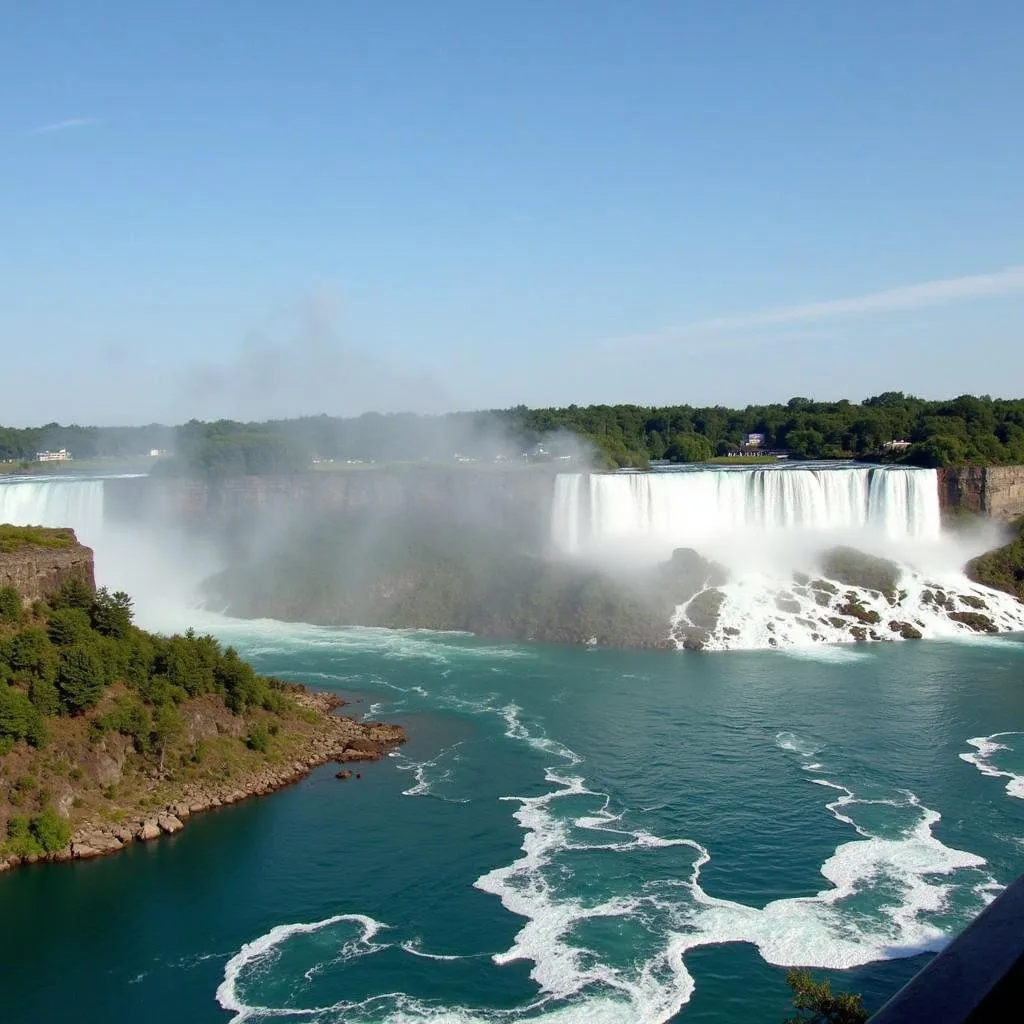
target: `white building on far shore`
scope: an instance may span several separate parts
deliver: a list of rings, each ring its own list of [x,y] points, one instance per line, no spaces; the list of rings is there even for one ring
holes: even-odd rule
[[[66,448],[62,448],[56,451],[46,451],[36,452],[35,461],[40,462],[56,462],[71,461],[72,457]]]

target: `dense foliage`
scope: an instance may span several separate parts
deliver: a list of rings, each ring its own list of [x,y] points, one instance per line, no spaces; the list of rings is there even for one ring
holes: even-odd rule
[[[595,451],[599,465],[645,467],[651,460],[698,461],[739,451],[748,433],[763,434],[765,448],[788,451],[793,458],[885,458],[926,466],[1024,463],[1024,401],[965,395],[949,400],[926,400],[888,391],[861,402],[820,402],[797,396],[784,403],[733,409],[722,407],[606,405],[535,409],[519,406],[513,409],[432,416],[369,413],[353,418],[318,416],[261,423],[191,421],[179,427],[91,428],[50,426],[28,430],[0,429],[0,459],[30,458],[38,448],[67,446],[74,456],[140,454],[152,448],[171,449],[177,454],[161,463],[162,471],[214,477],[287,472],[309,468],[312,459],[342,462],[391,462],[450,461],[457,455],[474,459],[545,457],[580,453],[579,439]],[[909,441],[909,448],[885,449],[888,441]]]
[[[111,730],[130,736],[139,752],[160,751],[165,740],[181,726],[176,710],[187,698],[216,693],[232,711],[239,713],[256,707],[279,712],[286,704],[278,684],[257,674],[232,648],[223,649],[213,637],[192,632],[165,638],[145,632],[132,624],[132,603],[128,595],[103,589],[95,590],[73,580],[47,605],[37,607],[27,622],[16,591],[0,587],[0,754],[6,753],[18,739],[37,747],[46,744],[48,718],[81,715],[100,704],[111,687],[119,686],[111,710],[93,720],[90,725],[101,732]]]

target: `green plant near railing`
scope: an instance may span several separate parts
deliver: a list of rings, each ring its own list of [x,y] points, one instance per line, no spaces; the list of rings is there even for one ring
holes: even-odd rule
[[[783,1024],[862,1024],[868,1020],[868,1013],[859,994],[833,993],[828,980],[815,981],[808,971],[792,969],[786,973],[786,981],[793,991],[793,1003],[796,1013]]]

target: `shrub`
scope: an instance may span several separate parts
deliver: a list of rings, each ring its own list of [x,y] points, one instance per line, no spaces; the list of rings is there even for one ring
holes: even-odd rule
[[[105,667],[97,649],[93,645],[77,644],[66,649],[61,658],[56,681],[65,707],[72,713],[79,713],[96,705],[102,695],[105,681]]]
[[[112,710],[98,719],[104,730],[118,732],[132,738],[137,749],[142,753],[149,750],[152,724],[149,712],[136,695],[123,695],[117,699]]]
[[[19,594],[13,587],[5,586],[0,589],[0,622],[4,622],[17,624],[21,622],[23,617],[22,602]]]
[[[269,750],[270,742],[270,734],[266,723],[258,723],[251,728],[245,740],[246,746],[250,749],[261,753],[265,753]]]
[[[15,741],[23,739],[36,746],[40,746],[45,742],[46,734],[42,716],[23,692],[5,684],[0,684],[0,737]]]
[[[37,855],[42,852],[42,848],[31,832],[29,818],[17,815],[9,817],[7,825],[7,842],[3,845],[7,853],[22,857]]]
[[[47,633],[51,643],[61,647],[70,646],[74,644],[88,642],[91,634],[91,628],[88,614],[80,608],[75,607],[57,608],[51,612],[47,624]]]
[[[31,819],[29,830],[32,836],[42,849],[48,853],[56,852],[67,846],[71,837],[71,829],[69,823],[57,813],[52,806],[47,805],[40,814]]]

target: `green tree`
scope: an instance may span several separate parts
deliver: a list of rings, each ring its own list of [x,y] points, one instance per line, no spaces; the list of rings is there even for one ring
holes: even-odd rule
[[[102,658],[94,645],[76,644],[64,650],[61,657],[56,680],[64,705],[72,714],[82,712],[96,705],[103,693],[106,673]]]
[[[57,716],[61,710],[60,694],[53,680],[33,676],[29,681],[28,697],[31,703],[42,716]]]
[[[22,604],[20,595],[12,586],[0,587],[0,622],[18,624],[22,621],[23,615]]]
[[[61,647],[88,642],[91,632],[90,620],[88,614],[83,609],[76,607],[57,608],[50,613],[47,623],[47,631],[50,641],[54,644]]]
[[[261,705],[267,689],[267,683],[258,676],[250,665],[240,659],[234,648],[228,647],[216,671],[217,682],[226,694],[226,704],[237,714],[244,712],[247,708]]]
[[[51,601],[51,605],[55,608],[77,608],[89,613],[93,603],[94,591],[85,582],[77,578],[73,578],[62,585],[61,589]]]
[[[45,724],[40,713],[23,692],[4,683],[0,683],[0,739],[12,741],[24,739],[34,746],[42,746],[46,739]]]
[[[10,641],[8,658],[10,666],[16,673],[21,672],[29,673],[40,678],[53,680],[56,676],[57,664],[57,652],[51,643],[46,633],[42,629],[31,627],[22,630],[13,636]]]
[[[863,1005],[861,996],[845,993],[834,994],[827,979],[817,983],[807,971],[792,969],[786,973],[786,981],[793,991],[793,1003],[796,1013],[791,1017],[786,1019],[785,1024],[862,1024],[868,1020],[868,1014]]]
[[[153,749],[159,753],[159,772],[163,773],[167,747],[184,730],[184,725],[180,715],[172,705],[165,704],[158,707],[153,716],[151,734],[150,738]]]
[[[90,610],[91,627],[103,635],[122,640],[127,636],[132,624],[132,600],[124,591],[111,593],[104,587],[96,591]]]
[[[680,433],[674,437],[666,452],[666,457],[673,462],[682,462],[687,463],[708,461],[713,455],[713,446],[706,436],[696,433]]]

